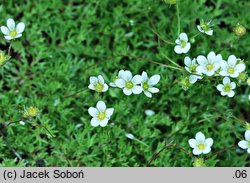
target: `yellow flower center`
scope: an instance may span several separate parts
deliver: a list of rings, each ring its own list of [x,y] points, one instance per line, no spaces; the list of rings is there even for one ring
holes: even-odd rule
[[[214,65],[209,63],[208,65],[207,63],[206,69],[209,71],[213,70],[214,66]]]
[[[106,117],[106,113],[104,112],[100,112],[98,115],[98,119],[101,121],[105,119]]]
[[[180,40],[181,46],[182,48],[186,47],[187,43],[183,40]]]
[[[192,65],[189,67],[189,69],[192,73],[196,73],[196,69],[198,65],[196,64]]]
[[[236,70],[232,67],[229,67],[227,70],[228,75],[229,74],[233,74],[235,71]]]
[[[147,82],[143,82],[142,85],[143,88],[146,92],[148,90],[149,86]]]
[[[205,22],[200,25],[202,29],[206,32],[207,30],[208,32],[210,28],[208,23]]]
[[[226,92],[230,92],[231,90],[231,85],[229,84],[225,84],[223,90]]]
[[[9,35],[13,38],[15,38],[17,36],[17,32],[15,28],[14,30],[10,31]]]
[[[206,146],[204,145],[206,144],[200,144],[197,146],[199,150],[204,150]]]
[[[128,89],[132,89],[134,86],[133,82],[131,81],[129,81],[125,83],[125,87]]]
[[[99,82],[95,84],[95,90],[98,92],[102,92],[102,91],[104,87],[105,86],[101,83]]]

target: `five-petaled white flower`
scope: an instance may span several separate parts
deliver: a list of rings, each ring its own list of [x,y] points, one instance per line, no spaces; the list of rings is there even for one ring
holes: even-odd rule
[[[211,36],[213,35],[213,30],[211,28],[211,21],[207,22],[202,20],[200,21],[200,25],[197,25],[197,29],[202,33],[204,33]]]
[[[16,27],[15,22],[13,19],[9,18],[7,21],[7,27],[5,26],[1,26],[1,30],[4,35],[5,39],[10,40],[18,38],[22,36],[22,32],[23,32],[25,28],[25,24],[22,22],[18,23]]]
[[[196,133],[195,139],[191,139],[188,141],[191,148],[193,148],[193,154],[195,155],[206,154],[210,152],[211,151],[211,147],[213,144],[213,140],[214,139],[210,138],[205,139],[205,137],[203,133],[201,132],[197,132],[199,133]]]
[[[237,88],[236,87],[236,86],[235,82],[231,82],[229,78],[230,77],[225,77],[223,80],[223,84],[218,84],[217,86],[217,90],[219,90],[220,91],[222,96],[226,96],[227,95],[229,97],[233,97],[235,93],[234,93],[233,89]]]
[[[111,83],[108,84],[113,87],[117,87],[115,83],[115,82],[117,79],[121,79],[121,76],[124,72],[124,70],[120,70],[118,73],[118,76],[115,77]]]
[[[178,44],[174,47],[174,51],[178,54],[187,53],[191,47],[191,45],[188,41],[188,38],[186,33],[182,33],[180,34],[178,39],[176,39],[175,43]]]
[[[237,78],[238,77],[240,73],[244,71],[246,67],[245,64],[241,63],[238,63],[237,65],[237,59],[234,55],[230,55],[227,62],[223,60],[222,62],[221,60],[221,68],[220,75],[225,76],[229,76],[233,78]]]
[[[143,71],[142,76],[141,86],[145,95],[150,98],[152,97],[152,93],[156,93],[159,92],[159,89],[154,87],[153,86],[157,84],[160,80],[160,75],[153,75],[153,76],[149,78],[146,72]]]
[[[108,86],[105,82],[102,76],[100,75],[97,76],[99,77],[93,77],[95,76],[90,77],[90,83],[88,87],[89,89],[94,90],[98,92],[106,92],[108,90]]]
[[[189,81],[192,85],[193,84],[199,79],[203,79],[202,78],[200,75],[202,74],[198,72],[197,73],[196,69],[198,66],[197,62],[196,64],[196,59],[191,60],[191,58],[187,56],[184,58],[185,68],[188,72],[192,74],[192,75],[189,76]]]
[[[133,77],[131,72],[127,70],[123,73],[121,74],[121,78],[116,80],[115,83],[117,87],[122,88],[123,88],[123,93],[126,95],[131,95],[132,93],[136,94],[140,94],[142,91],[143,90],[141,86],[138,85],[141,84],[142,80],[142,77],[140,75],[136,75]]]
[[[233,97],[235,94],[236,93],[232,90],[236,88],[236,84],[235,82],[231,82],[229,78],[230,77],[225,77],[223,80],[223,84],[221,84],[217,85],[217,90],[220,91],[222,96],[226,96],[227,95],[229,97]]]
[[[210,52],[207,56],[207,59],[205,56],[201,55],[197,57],[197,61],[199,65],[196,69],[197,72],[205,74],[208,76],[210,76],[214,75],[216,71],[220,68],[220,62],[222,61],[222,57],[219,53],[217,56],[214,52]]]
[[[246,149],[249,154],[250,154],[250,130],[246,130],[245,133],[245,140],[241,140],[238,144],[238,146],[242,148],[242,149]]]
[[[88,109],[88,113],[93,117],[91,120],[91,125],[94,127],[96,127],[100,125],[101,127],[105,127],[107,124],[114,111],[114,108],[106,108],[106,104],[102,101],[98,101],[98,102],[95,109],[95,107],[91,107]]]

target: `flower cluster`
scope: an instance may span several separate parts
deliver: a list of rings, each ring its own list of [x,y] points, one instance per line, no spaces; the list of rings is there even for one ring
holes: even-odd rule
[[[142,72],[142,75],[137,75],[133,76],[131,72],[128,70],[120,70],[117,75],[109,85],[112,87],[116,87],[122,89],[124,94],[127,95],[144,93],[147,97],[151,98],[152,97],[152,93],[156,93],[160,91],[159,90],[158,88],[154,87],[160,80],[160,75],[154,75],[150,77],[149,78],[147,72]],[[100,101],[97,104],[96,108],[92,107],[88,108],[88,113],[93,117],[91,121],[91,125],[94,127],[101,126],[103,127],[106,126],[110,118],[114,111],[114,108],[110,108],[106,109],[106,106],[104,102]],[[108,91],[109,88],[104,79],[101,75],[96,76],[98,77],[92,76],[90,78],[90,83],[88,87],[88,88],[97,92],[104,92]]]
[[[189,75],[189,76],[181,80],[181,84],[184,89],[188,89],[190,85],[195,83],[197,80],[201,80],[205,77],[211,77],[213,76],[218,77],[223,77],[222,83],[217,85],[217,90],[220,91],[222,96],[234,97],[235,93],[233,90],[236,88],[236,81],[240,82],[245,79],[246,74],[244,72],[246,68],[244,61],[238,58],[234,55],[230,55],[227,60],[228,61],[223,60],[222,55],[218,54],[214,53],[216,52],[210,51],[207,56],[201,55],[197,56],[197,58],[190,59],[187,55],[184,59],[185,68]],[[181,33],[176,41],[176,46],[174,47],[174,51],[179,54],[186,53],[190,50],[191,46],[190,42],[188,42],[188,37],[186,33]],[[210,26],[211,21],[207,22],[201,21],[201,25],[196,25],[199,31],[208,35],[213,35],[213,31]]]

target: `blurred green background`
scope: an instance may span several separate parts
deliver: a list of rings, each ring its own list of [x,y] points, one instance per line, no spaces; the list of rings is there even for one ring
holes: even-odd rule
[[[180,72],[149,62],[151,60],[170,65],[164,54],[183,67],[184,55],[178,55],[173,51],[174,45],[167,44],[160,40],[157,34],[169,41],[174,42],[178,35],[178,29],[176,5],[170,5],[160,0],[100,0],[72,1],[48,0],[24,1],[10,0],[0,3],[1,25],[6,25],[7,18],[12,18],[18,22],[24,22],[26,26],[23,36],[12,44],[11,54],[12,60],[0,68],[0,124],[4,134],[0,138],[0,166],[146,166],[155,153],[159,151],[165,144],[171,142],[192,153],[187,140],[194,137],[197,131],[202,131],[206,136],[214,139],[211,155],[223,149],[237,144],[239,140],[243,139],[244,127],[233,115],[245,122],[250,120],[248,95],[250,91],[245,85],[237,87],[235,98],[222,97],[216,89],[216,83],[212,81],[201,80],[185,92],[178,83],[184,75]],[[188,54],[192,58],[213,51],[221,53],[224,59],[233,54],[245,60],[248,69],[250,65],[248,61],[250,54],[250,41],[249,32],[239,39],[233,32],[234,27],[239,23],[248,29],[250,25],[250,1],[242,0],[185,0],[177,2],[180,12],[180,30],[187,33],[190,38],[199,32],[196,27],[200,19],[213,20],[214,35],[210,37],[203,34],[196,37]],[[143,94],[137,95],[125,96],[120,89],[111,89],[107,92],[99,94],[89,90],[67,98],[63,97],[88,87],[89,77],[101,74],[108,83],[117,73],[121,69],[128,69],[135,75],[146,71],[149,75],[160,74],[161,80],[157,87],[161,90],[150,99]],[[206,162],[207,166],[250,166],[249,154],[236,147],[211,158]],[[192,166],[193,159],[181,150],[177,148],[167,148],[152,162],[150,166]],[[87,111],[89,107],[95,106],[98,100],[102,100],[110,107],[115,107],[115,112],[106,128],[99,127],[95,128],[90,125],[90,117]],[[40,117],[23,126],[19,124],[11,125],[7,128],[2,127],[7,121],[18,120],[22,114],[23,106],[33,106],[40,109]],[[0,50],[7,50],[9,45],[1,38],[0,43]],[[132,133],[139,141],[126,138],[125,133]],[[144,113],[148,109],[154,110],[156,115],[148,116]],[[10,147],[20,154],[23,159],[19,160],[13,152]],[[49,134],[40,124],[46,127],[54,137]],[[6,138],[11,145],[6,142]]]

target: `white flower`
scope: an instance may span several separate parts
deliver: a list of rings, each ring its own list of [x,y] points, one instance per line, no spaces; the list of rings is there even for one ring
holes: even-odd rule
[[[131,95],[132,93],[136,94],[140,94],[142,91],[142,87],[137,84],[141,84],[142,78],[140,75],[136,75],[133,77],[131,72],[127,70],[121,74],[121,78],[116,80],[115,83],[117,87],[122,88],[123,88],[123,93],[126,95]]]
[[[94,90],[98,92],[106,92],[108,90],[108,86],[105,82],[102,76],[100,75],[97,76],[99,77],[90,77],[90,83],[88,87],[89,89]]]
[[[250,130],[246,130],[245,133],[245,140],[241,140],[238,144],[238,146],[242,148],[242,149],[246,149],[249,154],[250,154]]]
[[[205,137],[203,133],[201,132],[197,132],[199,133],[196,133],[195,139],[191,139],[188,141],[191,148],[193,148],[193,154],[195,155],[206,154],[210,152],[211,151],[211,147],[213,144],[213,140],[214,139],[210,138],[205,139]]]
[[[117,79],[121,79],[121,76],[124,72],[124,70],[120,70],[118,73],[118,77],[117,75],[111,83],[108,84],[113,87],[117,87],[115,83],[115,82]]]
[[[217,90],[220,91],[222,96],[226,96],[227,95],[229,97],[233,97],[235,94],[236,93],[232,90],[236,88],[236,84],[235,82],[231,82],[229,78],[227,77],[226,76],[223,80],[223,84],[221,84],[217,85]]]
[[[146,111],[145,109],[145,113],[147,116],[151,116],[155,115],[155,111],[151,110],[152,109],[147,109]]]
[[[201,55],[197,57],[197,61],[199,65],[196,69],[197,72],[205,74],[208,76],[211,76],[215,74],[215,70],[216,72],[220,67],[220,62],[222,61],[222,57],[219,53],[217,56],[214,52],[210,52],[207,56],[207,59],[205,56]]]
[[[191,45],[188,41],[188,38],[186,33],[182,33],[179,35],[179,39],[176,39],[175,43],[178,44],[174,47],[174,51],[178,54],[187,53],[191,47]]]
[[[210,26],[211,22],[212,21],[207,22],[203,21],[202,19],[200,22],[200,25],[197,25],[197,29],[201,32],[211,36],[213,35],[213,30],[211,28],[211,24]]]
[[[98,102],[95,109],[95,107],[91,107],[88,109],[88,113],[93,117],[91,120],[91,125],[94,127],[96,127],[100,125],[101,127],[105,127],[107,124],[114,111],[114,108],[106,108],[106,104],[102,101],[98,101]]]
[[[1,26],[1,30],[4,35],[5,39],[10,40],[21,37],[22,36],[22,32],[23,32],[25,28],[25,24],[22,22],[18,23],[16,27],[15,25],[15,21],[13,19],[9,18],[7,21],[7,27],[5,26]]]
[[[189,81],[192,85],[193,84],[199,79],[202,79],[202,77],[198,75],[201,75],[201,73],[197,72],[196,69],[198,66],[197,62],[196,64],[196,59],[191,60],[191,58],[186,56],[184,59],[185,67],[186,70],[190,73],[196,74],[194,75],[190,75],[189,77]]]
[[[244,71],[246,67],[245,64],[241,63],[237,64],[237,59],[234,55],[230,55],[227,62],[223,60],[220,65],[221,67],[220,75],[225,76],[229,76],[235,78],[237,78],[238,77],[240,73]]]
[[[125,133],[125,136],[130,139],[134,139],[134,135],[130,133]]]
[[[160,80],[160,75],[153,75],[153,76],[149,78],[146,72],[143,71],[142,76],[141,86],[145,95],[150,98],[152,97],[152,93],[156,93],[159,92],[159,89],[154,87],[153,86],[157,84]]]
[[[20,126],[21,125],[25,125],[25,122],[23,121],[19,121]]]

